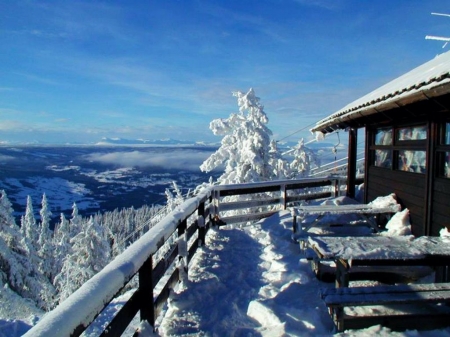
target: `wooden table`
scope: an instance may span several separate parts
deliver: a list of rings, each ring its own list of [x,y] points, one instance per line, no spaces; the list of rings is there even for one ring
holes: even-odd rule
[[[371,219],[370,216],[375,216],[383,214],[392,214],[400,211],[402,207],[398,204],[387,207],[378,207],[368,204],[346,204],[344,205],[317,205],[311,206],[307,205],[292,207],[291,209],[291,213],[293,217],[293,230],[294,236],[301,234],[302,231],[307,231],[312,227],[318,224],[325,215],[346,215],[355,214],[363,216],[370,226],[376,229],[378,224]],[[314,215],[313,220],[307,223],[304,227],[298,223],[297,218],[300,217],[304,218],[310,215]]]
[[[349,273],[353,267],[360,266],[392,266],[393,269],[397,266],[429,266],[433,267],[450,265],[450,240],[437,237],[428,237],[400,236],[392,237],[374,234],[370,236],[348,237],[308,237],[308,244],[315,252],[320,259],[334,260],[336,264],[336,287],[348,287],[349,283]]]

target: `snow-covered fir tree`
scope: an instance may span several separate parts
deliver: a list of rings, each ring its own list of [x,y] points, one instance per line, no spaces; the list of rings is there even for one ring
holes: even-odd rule
[[[27,201],[25,214],[21,222],[21,230],[24,237],[28,244],[32,246],[36,252],[39,248],[38,245],[39,233],[38,228],[34,214],[34,210],[33,208],[31,196],[27,196]]]
[[[54,233],[53,241],[55,260],[54,258],[53,274],[53,278],[52,282],[54,282],[54,277],[61,272],[64,261],[65,258],[71,253],[72,249],[70,241],[71,240],[70,231],[70,224],[63,213],[61,213],[60,218],[60,222],[56,225]]]
[[[294,179],[303,178],[309,176],[311,168],[314,166],[320,166],[320,162],[318,157],[316,153],[306,147],[304,143],[303,137],[299,142],[294,148],[291,154],[294,158],[290,164],[291,176],[289,177]]]
[[[40,258],[40,263],[39,268],[40,272],[44,274],[49,280],[51,282],[54,276],[55,271],[54,269],[55,265],[55,261],[54,248],[52,237],[52,232],[50,229],[50,222],[52,213],[50,211],[46,195],[44,192],[42,199],[40,214],[41,217],[40,230],[38,242],[39,249],[38,254]]]
[[[73,237],[77,235],[81,230],[81,224],[82,218],[79,214],[78,206],[77,206],[75,202],[74,202],[72,206],[72,216],[70,220],[70,233],[71,237]]]
[[[232,94],[237,98],[239,109],[239,113],[232,113],[228,119],[215,119],[210,124],[210,128],[215,135],[223,136],[220,148],[207,159],[203,163],[200,167],[201,171],[209,172],[218,167],[225,165],[224,173],[218,179],[219,184],[227,184],[244,183],[271,180],[277,176],[270,164],[270,139],[272,132],[267,128],[268,119],[263,107],[260,103],[260,99],[256,96],[254,90],[252,88],[245,94],[239,91]]]
[[[107,233],[103,227],[98,224],[92,216],[88,220],[83,222],[81,231],[75,237],[71,239],[72,249],[72,253],[65,258],[61,272],[55,278],[54,283],[59,292],[59,300],[60,302],[69,296],[84,283],[97,273],[109,262],[110,254],[110,248]]]
[[[5,223],[11,226],[16,225],[16,222],[13,214],[14,212],[13,207],[12,209],[12,204],[9,199],[5,190],[1,190],[0,193],[1,194],[0,201],[0,218],[1,216],[3,220],[4,218]]]

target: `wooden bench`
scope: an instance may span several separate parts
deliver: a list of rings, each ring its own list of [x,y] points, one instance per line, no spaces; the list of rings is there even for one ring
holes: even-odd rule
[[[319,225],[320,222],[326,214],[341,215],[357,214],[362,216],[367,223],[361,225],[367,227],[371,227],[375,232],[379,230],[380,225],[379,221],[381,215],[388,215],[401,211],[401,206],[398,204],[387,207],[377,207],[367,204],[348,204],[346,205],[317,205],[311,206],[307,205],[292,207],[291,210],[291,214],[293,219],[292,224],[293,235],[292,236],[295,241],[301,236],[303,231],[308,232],[308,230],[317,225]],[[308,223],[302,225],[298,220],[298,217],[304,218],[309,215],[313,215],[314,219]],[[346,223],[344,224],[330,224],[327,226],[342,226],[355,227],[355,225],[346,224]],[[373,220],[370,216],[375,216],[377,220]]]
[[[379,324],[395,330],[417,329],[426,330],[450,326],[450,306],[446,305],[450,302],[450,283],[434,283],[428,284],[381,286],[346,288],[328,288],[321,291],[321,296],[329,310],[338,331],[341,332],[347,329],[360,329]],[[343,309],[373,306],[372,310],[366,310],[367,315],[361,313],[352,315],[350,310]]]

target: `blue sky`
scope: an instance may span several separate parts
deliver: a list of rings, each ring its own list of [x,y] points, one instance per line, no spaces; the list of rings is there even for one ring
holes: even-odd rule
[[[450,18],[434,16],[430,12],[450,13],[446,1],[424,0],[383,0],[371,1],[317,0],[202,1],[198,0],[130,1],[0,1],[0,142],[94,143],[106,137],[157,139],[168,138],[203,141],[220,141],[209,129],[209,122],[216,118],[225,118],[239,109],[231,91],[247,91],[252,86],[265,107],[275,139],[281,139],[305,127],[288,140],[295,141],[299,137],[309,137],[308,126],[377,87],[445,51],[441,42],[425,40],[425,35],[450,35]]]

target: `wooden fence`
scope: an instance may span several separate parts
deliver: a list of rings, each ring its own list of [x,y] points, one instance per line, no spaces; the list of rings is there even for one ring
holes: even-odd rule
[[[325,178],[321,178],[232,185],[211,186],[196,196],[187,200],[151,229],[55,309],[44,316],[25,336],[80,336],[111,301],[121,293],[135,275],[138,279],[138,285],[133,294],[104,329],[100,336],[120,336],[139,312],[141,321],[146,320],[152,326],[166,303],[170,292],[180,280],[182,276],[188,274],[188,266],[198,247],[204,244],[207,231],[212,226],[253,221],[269,216],[278,210],[283,209],[296,202],[338,196],[342,186],[347,181],[342,177],[333,176]],[[243,201],[235,202],[225,201],[231,196],[246,196]],[[227,216],[227,211],[244,210],[245,214]]]

